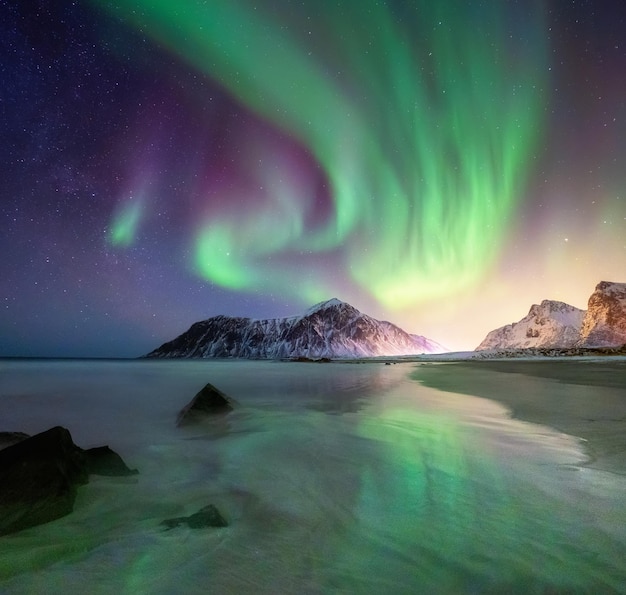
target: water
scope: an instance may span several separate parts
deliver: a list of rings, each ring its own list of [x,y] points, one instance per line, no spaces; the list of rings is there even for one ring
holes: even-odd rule
[[[505,409],[495,402],[427,388],[411,377],[414,365],[166,361],[56,362],[0,361],[0,429],[36,433],[57,424],[67,427],[80,447],[108,444],[141,474],[130,478],[94,478],[80,491],[73,514],[63,519],[0,539],[0,592],[5,593],[399,593],[626,593],[626,509],[624,501],[626,478],[578,466],[584,458],[578,440],[541,426],[510,420]],[[236,412],[198,428],[175,428],[176,414],[206,382],[212,382],[238,402]],[[191,514],[208,503],[215,504],[230,524],[228,528],[196,530],[185,528],[166,531],[158,525],[162,519]],[[550,398],[550,382],[545,380],[546,398]]]

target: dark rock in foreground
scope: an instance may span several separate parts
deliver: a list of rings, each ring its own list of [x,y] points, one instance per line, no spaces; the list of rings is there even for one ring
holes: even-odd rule
[[[177,426],[189,425],[200,422],[213,415],[227,413],[233,410],[232,401],[222,392],[211,384],[207,383],[179,413],[177,419]]]
[[[84,454],[73,442],[68,430],[61,427],[55,427],[47,431],[31,437],[0,451],[0,534],[6,534],[53,520],[69,514],[73,509],[78,486],[87,483],[88,479]]]
[[[89,473],[99,474],[106,469],[108,475],[126,475],[134,472],[128,469],[119,456],[108,448],[96,449],[97,454],[90,454],[74,444],[69,431],[63,427],[57,426],[34,436],[26,438],[0,451],[0,535],[5,535],[57,519],[72,512],[79,485],[87,484]],[[113,472],[121,469],[120,464],[127,472]]]
[[[210,504],[188,517],[178,517],[164,520],[161,524],[167,527],[168,530],[179,526],[185,524],[193,529],[209,527],[225,527],[229,525],[214,505]]]

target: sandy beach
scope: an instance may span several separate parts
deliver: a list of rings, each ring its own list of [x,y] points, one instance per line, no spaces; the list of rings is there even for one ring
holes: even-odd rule
[[[513,417],[521,420],[550,426],[564,433],[581,438],[588,457],[587,466],[626,476],[626,360],[589,359],[563,360],[546,359],[542,360],[474,361],[418,365],[413,377],[427,386],[450,392],[467,394],[495,400],[509,408]],[[544,386],[547,378],[552,384],[553,398],[546,398],[545,390],[531,391],[533,377]],[[525,376],[524,382],[519,382],[519,375]]]
[[[377,361],[347,364],[235,361],[0,361],[0,418],[3,429],[33,434],[58,424],[66,428],[82,449],[107,444],[140,474],[127,477],[92,476],[79,490],[72,514],[4,537],[0,540],[0,592],[7,595],[87,593],[100,594],[244,593],[273,594],[377,593],[450,595],[484,593],[536,594],[555,593],[624,593],[626,537],[624,501],[623,447],[618,438],[623,425],[623,366],[582,362],[478,362],[451,364],[407,362],[389,366]],[[209,381],[238,403],[228,416],[190,427],[176,427],[177,412]],[[229,524],[220,528],[163,527],[163,520],[190,516],[210,503]],[[594,450],[593,464],[616,472],[581,466],[586,458],[574,435],[585,437]]]

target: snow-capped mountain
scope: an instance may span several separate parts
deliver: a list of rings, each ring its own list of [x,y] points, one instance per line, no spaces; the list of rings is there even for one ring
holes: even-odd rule
[[[559,301],[545,300],[539,305],[532,305],[528,314],[518,322],[506,325],[490,332],[475,350],[539,348],[544,347],[572,347],[578,343],[580,339],[585,311]]]
[[[588,308],[582,325],[579,345],[589,347],[601,347],[621,345],[626,344],[626,283],[620,283],[601,281],[596,287],[588,302]]]
[[[626,345],[626,283],[620,283],[601,281],[588,301],[588,310],[582,310],[558,301],[545,300],[539,305],[532,305],[528,315],[516,323],[510,324],[490,332],[476,350],[507,350],[537,348],[611,348]]]
[[[377,320],[362,313],[349,304],[334,298],[311,307],[301,316],[260,320],[241,317],[217,316],[195,323],[184,333],[151,352],[145,357],[156,358],[289,358],[299,357],[318,358],[345,358],[421,354],[447,351],[443,346],[422,336],[409,334],[389,322]]]

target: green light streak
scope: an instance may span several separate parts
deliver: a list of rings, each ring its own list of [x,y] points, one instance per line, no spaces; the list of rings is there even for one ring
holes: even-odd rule
[[[525,22],[508,23],[505,3],[494,0],[481,5],[464,0],[443,2],[420,0],[405,3],[402,19],[387,4],[373,0],[311,3],[310,20],[295,13],[269,15],[270,2],[257,6],[245,1],[216,0],[206,3],[192,1],[118,0],[112,10],[149,33],[199,70],[217,80],[249,108],[301,141],[325,169],[335,207],[332,216],[318,229],[299,227],[305,208],[293,197],[287,198],[301,214],[285,211],[282,199],[276,209],[252,214],[223,216],[204,222],[197,239],[195,266],[202,276],[231,289],[265,289],[278,286],[302,295],[301,274],[289,280],[271,257],[305,252],[340,252],[339,269],[388,308],[400,308],[459,292],[476,283],[496,260],[522,190],[542,121],[545,56],[541,10],[530,3],[524,10]],[[517,29],[519,38],[511,43],[509,35]]]
[[[118,246],[127,247],[133,244],[136,238],[137,229],[143,210],[143,206],[141,201],[133,201],[125,204],[119,209],[115,216],[109,231],[109,241],[114,246]]]
[[[284,282],[285,268],[263,267],[264,262],[296,242],[304,233],[303,213],[301,207],[310,199],[301,193],[295,180],[291,179],[287,170],[281,179],[273,178],[268,172],[281,171],[277,164],[268,159],[268,164],[265,169],[259,168],[251,173],[255,174],[258,182],[265,190],[256,202],[256,208],[250,212],[235,213],[232,217],[213,218],[210,223],[202,226],[196,236],[194,268],[205,277],[222,286],[237,290],[243,290],[262,286],[275,287]],[[236,202],[236,197],[230,197],[229,202]],[[287,276],[298,274],[292,270]]]

